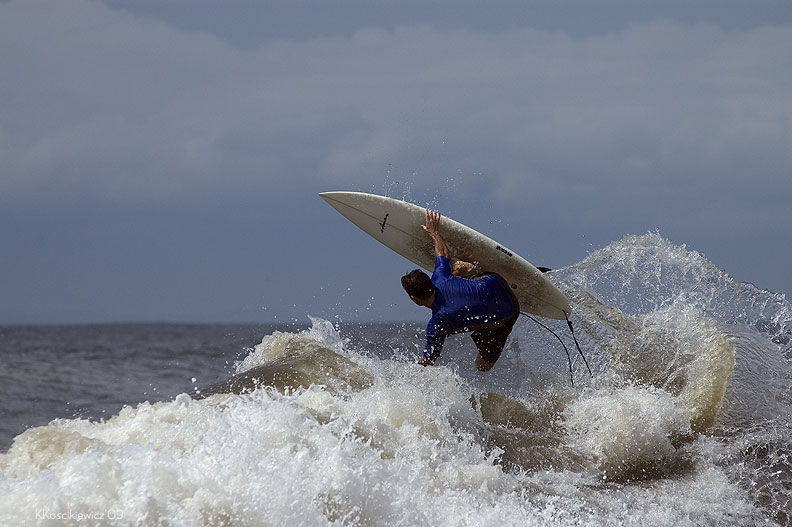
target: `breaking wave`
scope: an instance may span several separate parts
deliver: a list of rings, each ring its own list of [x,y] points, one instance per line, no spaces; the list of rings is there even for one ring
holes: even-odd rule
[[[651,234],[627,237],[550,276],[571,298],[579,339],[594,373],[591,378],[576,360],[573,387],[559,341],[528,320],[520,321],[498,365],[485,375],[472,368],[473,348],[464,335],[449,339],[440,365],[428,369],[415,365],[416,330],[413,326],[370,327],[362,339],[318,317],[306,331],[267,334],[235,367],[234,375],[171,401],[126,407],[108,420],[60,419],[20,434],[0,460],[0,524],[9,525],[48,524],[60,513],[59,524],[106,524],[110,513],[115,525],[721,525],[792,524],[792,409],[790,305],[783,296],[734,281],[700,254]],[[104,519],[77,517],[78,512],[104,514]],[[548,323],[565,339],[564,324]]]

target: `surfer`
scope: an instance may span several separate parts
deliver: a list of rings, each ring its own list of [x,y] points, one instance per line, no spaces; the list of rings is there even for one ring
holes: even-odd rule
[[[474,366],[480,371],[489,371],[500,356],[507,339],[520,312],[518,301],[502,278],[494,273],[488,273],[473,279],[474,265],[459,260],[452,263],[449,251],[438,231],[441,216],[438,212],[426,210],[426,224],[422,227],[434,241],[435,267],[431,278],[418,268],[401,277],[402,286],[415,304],[432,309],[432,316],[426,329],[426,345],[418,364],[432,365],[439,357],[447,335],[469,331],[478,351]]]

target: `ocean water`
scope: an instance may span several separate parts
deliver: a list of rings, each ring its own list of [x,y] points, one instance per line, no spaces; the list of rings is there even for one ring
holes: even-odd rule
[[[475,350],[467,335],[450,337],[438,366],[424,369],[414,363],[424,338],[421,324],[346,324],[308,317],[304,326],[198,326],[148,325],[0,328],[2,403],[0,414],[0,525],[411,525],[674,525],[792,525],[792,309],[783,296],[734,281],[700,254],[651,234],[626,237],[549,276],[572,300],[576,333],[594,374],[590,377],[563,323],[546,321],[572,352],[574,387],[570,381],[566,354],[557,339],[530,320],[521,317],[496,368],[484,375],[473,368]]]

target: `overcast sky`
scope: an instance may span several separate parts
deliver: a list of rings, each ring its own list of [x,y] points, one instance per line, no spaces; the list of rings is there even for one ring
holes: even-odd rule
[[[316,195],[325,190],[358,190],[383,193],[433,207],[501,241],[537,265],[563,267],[626,235],[658,230],[663,237],[701,252],[736,279],[781,293],[792,293],[792,1],[553,1],[475,2],[116,0],[0,1],[0,323],[147,321],[305,321],[308,314],[339,320],[417,320],[425,317],[402,293],[398,278],[413,266],[354,228]]]

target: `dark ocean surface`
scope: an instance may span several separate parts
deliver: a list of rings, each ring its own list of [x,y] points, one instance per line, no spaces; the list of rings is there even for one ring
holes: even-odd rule
[[[246,354],[245,349],[254,347],[262,337],[287,326],[146,324],[112,324],[108,325],[41,326],[22,326],[0,327],[0,382],[4,401],[0,409],[0,450],[7,450],[15,436],[32,426],[45,425],[55,418],[75,418],[102,419],[117,414],[123,405],[168,400],[193,388],[192,378],[203,384],[233,372],[233,362]]]

